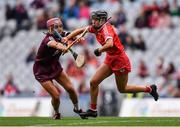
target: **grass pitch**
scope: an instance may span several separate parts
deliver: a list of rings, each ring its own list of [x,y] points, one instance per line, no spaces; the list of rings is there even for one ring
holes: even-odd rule
[[[0,117],[0,126],[139,126],[180,126],[180,117],[122,117],[103,117],[91,118],[84,120],[83,120],[78,117],[64,117],[60,120],[52,120],[52,118],[46,117]]]

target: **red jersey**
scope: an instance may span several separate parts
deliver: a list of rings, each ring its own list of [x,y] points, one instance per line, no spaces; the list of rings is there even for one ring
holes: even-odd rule
[[[108,65],[115,74],[116,75],[126,74],[130,72],[131,71],[131,67],[130,62],[125,52],[124,53],[124,48],[120,40],[113,27],[110,23],[106,23],[98,30],[96,30],[91,26],[88,27],[88,31],[91,33],[94,33],[96,36],[97,41],[103,46],[106,43],[107,39],[112,38],[113,40],[113,47],[109,48],[106,52],[107,54],[104,63]]]
[[[106,41],[108,38],[112,38],[113,40],[113,47],[109,48],[107,52],[108,55],[113,55],[122,54],[120,53],[124,52],[124,48],[118,36],[115,31],[115,30],[111,24],[109,23],[105,23],[107,24],[104,24],[100,30],[96,30],[91,26],[89,26],[88,30],[90,33],[94,33],[96,36],[97,41],[103,46],[106,42]]]

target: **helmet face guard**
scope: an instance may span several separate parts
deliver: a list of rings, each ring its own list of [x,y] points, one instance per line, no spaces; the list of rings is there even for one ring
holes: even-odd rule
[[[92,12],[91,15],[91,20],[94,21],[92,20],[99,21],[99,25],[97,25],[93,23],[92,25],[95,29],[99,29],[102,25],[103,23],[101,22],[106,21],[107,21],[107,19],[108,15],[106,11],[99,10],[99,11]]]

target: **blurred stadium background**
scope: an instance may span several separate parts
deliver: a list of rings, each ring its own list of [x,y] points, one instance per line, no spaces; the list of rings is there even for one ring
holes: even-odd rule
[[[59,16],[62,18],[65,30],[70,31],[89,24],[90,12],[101,9],[107,11],[112,18],[111,22],[115,27],[129,57],[132,65],[132,72],[130,73],[129,84],[140,84],[144,85],[149,84],[156,83],[159,89],[160,99],[157,103],[147,94],[118,94],[113,76],[107,79],[100,85],[99,108],[99,114],[102,116],[180,116],[180,54],[180,0],[0,0],[0,116],[51,116],[52,112],[52,108],[50,104],[50,98],[33,76],[32,68],[35,55],[38,47],[44,35],[43,32],[46,31],[46,22],[49,18]],[[93,50],[99,46],[95,39],[91,34],[87,34],[84,42],[73,47],[74,50],[86,56],[86,65],[81,69],[76,68],[71,55],[69,53],[60,58],[62,65],[70,77],[75,87],[79,94],[80,106],[87,110],[89,103],[89,80],[105,57],[96,58],[93,54]],[[72,116],[76,115],[72,111],[72,106],[67,94],[60,86],[61,96],[61,111],[64,116]]]

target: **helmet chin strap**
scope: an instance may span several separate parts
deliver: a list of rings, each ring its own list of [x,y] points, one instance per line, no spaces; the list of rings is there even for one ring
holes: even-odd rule
[[[99,29],[103,26],[101,25],[104,25],[104,20],[100,19],[99,18],[99,23],[102,24],[98,26],[94,26],[94,29],[98,30]]]

